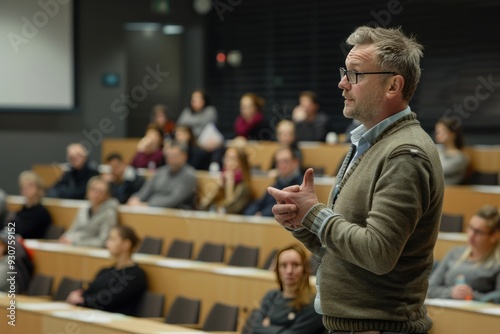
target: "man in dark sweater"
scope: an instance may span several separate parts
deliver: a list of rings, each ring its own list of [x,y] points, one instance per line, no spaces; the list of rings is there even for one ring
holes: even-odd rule
[[[57,183],[48,190],[46,196],[49,197],[73,199],[84,199],[86,191],[86,186],[89,179],[94,176],[98,175],[97,164],[88,159],[88,153],[85,147],[82,144],[74,143],[67,146],[67,159],[69,163],[69,169],[65,172]]]
[[[274,188],[283,189],[289,186],[300,184],[302,180],[302,176],[296,151],[289,147],[284,147],[275,152],[274,160],[277,170],[278,175],[276,181],[273,185]],[[274,198],[269,193],[265,192],[262,197],[250,204],[244,211],[244,215],[252,215],[273,217],[272,208],[276,202]]]
[[[438,235],[444,189],[443,173],[435,145],[428,135],[421,127],[409,105],[420,77],[420,62],[422,47],[415,39],[405,36],[400,29],[371,28],[366,26],[357,28],[346,41],[353,46],[346,59],[346,68],[340,68],[339,87],[345,100],[343,113],[346,117],[357,119],[363,123],[351,132],[353,145],[344,161],[326,205],[319,203],[314,190],[313,169],[306,170],[302,185],[282,190],[268,188],[277,201],[273,209],[276,220],[318,257],[316,311],[323,315],[323,324],[332,333],[392,334],[397,333],[426,333],[432,328],[432,320],[428,317],[424,303],[428,287],[428,280],[433,264],[433,249]]]

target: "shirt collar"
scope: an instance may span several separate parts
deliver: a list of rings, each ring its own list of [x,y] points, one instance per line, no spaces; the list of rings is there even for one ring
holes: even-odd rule
[[[380,134],[392,124],[398,120],[410,114],[411,110],[409,106],[401,111],[383,120],[370,129],[367,130],[363,124],[351,131],[351,140],[353,144],[357,147],[368,144],[370,146]]]

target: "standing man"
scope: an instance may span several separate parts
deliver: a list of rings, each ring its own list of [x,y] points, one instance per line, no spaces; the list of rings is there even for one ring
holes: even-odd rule
[[[273,210],[276,219],[321,260],[317,275],[318,294],[315,303],[316,312],[323,314],[323,322],[330,333],[362,333],[366,334],[413,333],[427,333],[433,325],[424,305],[433,259],[433,250],[438,233],[443,197],[443,174],[435,144],[422,128],[408,105],[413,95],[420,77],[420,59],[423,54],[421,45],[413,38],[405,36],[400,29],[359,27],[347,38],[347,43],[353,46],[346,59],[346,68],[341,68],[339,87],[345,100],[344,116],[359,120],[362,124],[351,132],[353,145],[344,162],[327,204],[320,204],[314,191],[313,169],[307,170],[302,185],[279,190],[270,187],[268,191],[278,201]]]

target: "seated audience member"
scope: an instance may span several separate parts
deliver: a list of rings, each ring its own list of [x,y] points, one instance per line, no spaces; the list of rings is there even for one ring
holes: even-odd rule
[[[84,207],[80,208],[71,226],[60,238],[60,242],[80,246],[104,247],[108,235],[111,228],[117,225],[118,221],[117,209],[119,204],[118,201],[110,196],[110,190],[108,182],[98,175],[89,180],[87,187],[87,197],[90,207]]]
[[[70,167],[68,171],[64,172],[62,176],[58,182],[48,190],[46,196],[48,197],[74,199],[84,199],[88,180],[92,177],[98,175],[97,164],[88,159],[88,153],[85,147],[79,143],[72,143],[67,148],[67,157]]]
[[[192,208],[197,184],[195,169],[187,163],[188,156],[187,147],[174,141],[170,145],[165,147],[165,154],[168,165],[158,168],[152,178],[146,181],[139,191],[131,196],[126,204],[133,206],[145,206],[171,208]]]
[[[162,150],[163,146],[163,133],[155,124],[150,124],[147,128],[145,135],[137,144],[137,151],[130,164],[132,166],[135,168],[144,168],[155,169],[164,165],[165,163]]]
[[[245,93],[240,100],[240,114],[236,119],[234,123],[234,128],[235,136],[251,140],[258,140],[262,139],[263,135],[261,132],[264,126],[264,116],[263,111],[265,100],[254,93]]]
[[[459,122],[454,119],[448,118],[440,118],[435,125],[435,139],[438,146],[438,150],[443,170],[446,185],[452,185],[462,184],[466,175],[469,164],[469,159],[467,155],[463,150],[464,142],[462,127]]]
[[[274,156],[278,174],[276,181],[272,186],[278,189],[283,189],[292,185],[300,185],[302,182],[302,174],[300,170],[298,157],[295,155],[295,151],[289,147],[285,147],[278,149]],[[266,216],[273,217],[272,209],[276,202],[276,201],[266,190],[261,198],[252,203],[245,209],[244,214],[249,215]]]
[[[188,164],[192,166],[197,170],[207,170],[209,166],[210,162],[210,153],[206,151],[197,144],[196,139],[190,127],[185,125],[178,125],[175,131],[175,141],[184,145],[188,148]]]
[[[196,138],[198,138],[206,126],[211,123],[217,125],[218,115],[216,108],[210,104],[210,101],[206,93],[202,90],[196,90],[192,93],[189,105],[181,113],[176,123],[178,125],[185,125],[191,127],[192,130]]]
[[[126,203],[131,195],[140,190],[145,181],[144,177],[137,174],[137,171],[132,167],[126,164],[120,154],[116,153],[113,153],[107,156],[106,162],[110,167],[110,173],[102,176],[105,180],[109,182],[110,188],[111,196],[117,199],[122,204]]]
[[[489,205],[485,205],[477,211],[470,221],[467,229],[468,245],[454,248],[440,261],[430,277],[427,298],[436,298],[484,300],[495,294],[500,303],[500,214],[497,208]]]
[[[251,181],[250,169],[246,153],[242,148],[229,147],[224,154],[223,161],[223,166],[220,179],[216,183],[208,185],[201,191],[200,207],[205,210],[213,208],[218,212],[236,214],[242,213],[245,208],[250,202],[252,198]]]
[[[21,193],[25,201],[20,211],[10,214],[8,221],[15,222],[16,233],[27,239],[39,239],[43,238],[47,229],[52,222],[51,216],[47,209],[40,203],[44,192],[42,182],[38,175],[31,171],[23,171],[19,177],[19,184]]]
[[[252,314],[248,320],[242,333],[255,334],[276,334],[280,333],[295,334],[320,334],[326,332],[322,324],[322,316],[314,311],[314,303],[315,293],[309,282],[310,271],[309,264],[304,249],[298,244],[293,244],[281,250],[278,254],[275,267],[276,279],[279,285],[279,289],[269,291],[262,300],[260,309]]]
[[[112,312],[130,315],[134,315],[138,304],[141,297],[147,289],[146,273],[132,260],[132,254],[139,241],[137,235],[130,227],[124,226],[115,226],[110,232],[105,245],[115,262],[113,266],[101,270],[90,284],[86,290],[76,290],[71,292],[67,298],[67,302],[71,304]],[[106,291],[106,299],[104,297],[103,291]]]
[[[156,104],[153,108],[151,114],[151,123],[160,129],[163,133],[165,139],[172,139],[174,135],[175,126],[175,122],[169,118],[168,113],[168,107],[164,104]]]
[[[276,127],[276,140],[281,146],[285,147],[289,147],[293,150],[299,161],[299,166],[302,166],[302,153],[299,147],[298,148],[298,143],[296,139],[296,134],[295,123],[289,120],[284,119],[279,122]],[[276,168],[275,162],[273,156],[272,169]]]
[[[329,119],[327,115],[318,111],[319,109],[319,105],[317,97],[315,93],[310,91],[305,91],[300,93],[299,98],[299,105],[295,107],[292,113],[292,119],[296,125],[296,137],[297,141],[324,141],[327,133],[329,132]]]
[[[8,272],[10,272],[8,262],[8,255],[7,257],[8,249],[8,240],[7,235],[2,232],[0,234],[0,292],[8,292],[10,288],[10,283],[7,279],[9,278]]]

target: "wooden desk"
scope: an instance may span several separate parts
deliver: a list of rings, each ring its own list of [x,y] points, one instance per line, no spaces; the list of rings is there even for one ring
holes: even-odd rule
[[[483,205],[488,204],[496,206],[500,206],[500,186],[446,186],[442,212],[452,214],[458,214],[464,216],[464,233],[471,218]]]
[[[63,173],[63,169],[62,165],[57,163],[51,164],[34,164],[32,167],[32,171],[36,173],[40,177],[45,188],[49,188],[57,182],[60,178]]]
[[[500,333],[500,306],[488,303],[482,303],[471,301],[437,300],[426,300],[428,313],[434,323],[433,327],[429,334],[470,334],[474,333],[489,334],[496,334]]]
[[[84,308],[58,302],[51,302],[44,299],[19,295],[15,296],[16,306],[15,314],[16,318],[15,327],[8,325],[7,315],[11,312],[7,309],[11,300],[3,294],[0,297],[0,315],[2,319],[0,323],[0,332],[8,334],[74,334],[78,333],[99,334],[138,334],[171,333],[201,334],[206,332],[149,320]]]
[[[466,146],[464,149],[469,156],[471,163],[471,168],[476,171],[490,173],[498,173],[500,178],[500,145],[476,145],[474,146]]]
[[[303,167],[315,167],[323,169],[323,174],[327,176],[335,176],[342,162],[350,147],[350,144],[328,144],[320,142],[302,142],[298,144],[303,156]]]
[[[132,227],[142,239],[148,235],[164,239],[162,254],[166,254],[167,249],[174,238],[193,241],[194,245],[193,253],[195,258],[203,243],[208,241],[227,245],[226,262],[237,244],[259,247],[260,251],[259,263],[263,264],[265,257],[275,248],[280,248],[296,241],[291,235],[277,224],[273,218],[233,215],[225,215],[207,212],[172,209],[150,208],[138,208],[122,206],[119,209],[119,219],[122,224]],[[68,229],[79,207],[86,205],[86,201],[74,200],[62,200],[45,198],[44,204],[52,215],[55,224]],[[440,233],[434,252],[435,259],[440,260],[453,247],[467,244],[466,235],[459,233]],[[8,210],[18,210],[22,204],[22,196],[8,196]]]
[[[268,290],[276,288],[274,272],[257,269],[233,267],[220,264],[215,264],[186,260],[170,259],[160,256],[134,254],[134,260],[146,271],[149,289],[154,292],[164,294],[166,298],[165,309],[167,311],[177,295],[183,295],[189,298],[201,298],[200,323],[203,323],[209,310],[215,302],[222,302],[227,304],[240,306],[240,326],[244,323],[248,311],[259,306],[261,299]],[[100,269],[112,264],[107,251],[102,249],[69,246],[32,240],[27,240],[27,246],[33,250],[36,273],[54,276],[54,286],[57,287],[63,276],[90,282]]]
[[[109,154],[114,153],[119,153],[123,158],[126,163],[130,163],[135,155],[138,143],[141,138],[103,138],[101,145],[101,163],[105,164],[107,158]]]

